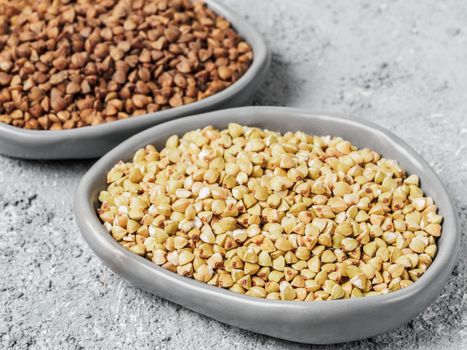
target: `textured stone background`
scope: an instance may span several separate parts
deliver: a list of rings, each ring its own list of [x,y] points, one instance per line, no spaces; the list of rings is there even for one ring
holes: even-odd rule
[[[257,104],[285,105],[332,112],[371,120],[391,130],[408,142],[434,167],[455,199],[462,225],[463,249],[451,279],[439,298],[414,321],[390,333],[367,340],[338,345],[337,349],[467,349],[466,261],[467,199],[467,72],[465,64],[467,60],[467,2],[460,0],[392,1],[225,0],[265,35],[274,53],[271,72],[256,100]],[[306,349],[310,347],[258,335],[224,325],[136,289],[104,267],[81,239],[72,214],[72,194],[81,176],[92,165],[90,161],[45,162],[0,158],[0,348],[69,349],[84,348],[199,349],[203,348],[276,349]]]

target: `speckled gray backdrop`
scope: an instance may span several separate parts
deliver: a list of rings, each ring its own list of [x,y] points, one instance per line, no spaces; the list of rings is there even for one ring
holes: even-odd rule
[[[438,299],[414,321],[390,333],[362,341],[338,345],[337,349],[467,349],[466,263],[467,197],[467,28],[467,2],[462,0],[321,1],[303,0],[223,0],[243,15],[265,35],[274,53],[271,73],[256,99],[256,104],[287,105],[360,117],[380,124],[403,138],[427,160],[444,180],[457,205],[464,236],[461,256],[448,285]],[[0,348],[67,349],[93,348],[120,349],[229,349],[304,349],[313,348],[258,335],[224,325],[136,289],[104,267],[81,239],[72,214],[72,194],[81,176],[91,165],[90,161],[45,162],[15,160],[0,155]]]

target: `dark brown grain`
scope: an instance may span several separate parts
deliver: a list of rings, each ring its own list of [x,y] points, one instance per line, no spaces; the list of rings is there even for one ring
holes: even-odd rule
[[[0,0],[0,122],[27,129],[60,130],[100,124],[188,104],[208,97],[230,86],[246,72],[254,58],[251,47],[233,30],[230,23],[201,3],[181,0]]]

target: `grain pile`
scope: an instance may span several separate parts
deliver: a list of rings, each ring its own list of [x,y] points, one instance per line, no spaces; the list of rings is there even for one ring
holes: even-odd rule
[[[169,270],[205,283],[255,297],[282,300],[331,300],[384,294],[410,286],[428,269],[437,251],[436,239],[441,235],[441,219],[432,198],[424,195],[416,175],[407,176],[396,161],[388,159],[369,149],[359,149],[341,138],[313,136],[300,132],[282,134],[230,123],[228,129],[220,131],[210,127],[188,132],[181,138],[175,135],[168,139],[164,148],[159,151],[151,145],[137,151],[132,161],[117,163],[107,174],[108,188],[100,193],[98,215],[109,232],[122,246]]]
[[[27,129],[60,130],[99,124],[188,104],[206,98],[232,85],[247,71],[253,59],[251,47],[235,32],[228,21],[207,8],[203,3],[181,0],[0,0],[0,122]]]

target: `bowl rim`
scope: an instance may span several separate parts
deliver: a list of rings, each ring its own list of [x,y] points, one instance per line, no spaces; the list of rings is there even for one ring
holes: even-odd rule
[[[161,275],[167,280],[179,285],[189,286],[192,292],[198,291],[230,301],[237,301],[243,304],[277,308],[281,306],[297,310],[302,309],[318,311],[357,308],[361,306],[371,307],[379,305],[396,303],[416,295],[435,281],[440,273],[447,271],[451,272],[455,264],[460,246],[460,229],[458,215],[451,196],[444,185],[430,165],[404,141],[391,132],[372,122],[356,118],[338,116],[333,113],[314,112],[295,108],[270,106],[254,106],[227,109],[199,114],[181,118],[156,125],[137,134],[122,143],[106,154],[91,167],[82,178],[75,193],[74,202],[74,214],[83,237],[90,247],[100,259],[107,263],[95,249],[95,244],[112,253],[116,261],[122,264],[126,260],[146,271]],[[129,151],[134,152],[143,139],[149,144],[154,143],[158,129],[171,129],[175,126],[181,125],[188,120],[198,119],[201,125],[210,125],[210,118],[220,114],[228,122],[229,114],[233,113],[254,116],[257,111],[262,111],[272,114],[292,114],[296,117],[337,121],[343,124],[363,127],[381,137],[393,142],[392,147],[397,148],[408,154],[411,162],[417,162],[425,170],[425,177],[430,178],[443,190],[439,196],[443,196],[447,206],[442,208],[444,217],[443,226],[443,232],[448,221],[449,231],[443,233],[443,243],[431,265],[418,280],[406,288],[382,295],[318,302],[305,302],[273,300],[251,297],[184,277],[163,268],[131,252],[119,245],[103,226],[95,212],[91,198],[91,193],[95,192],[94,183],[99,177],[105,177],[106,173],[120,156]]]
[[[263,36],[245,19],[228,7],[215,0],[203,0],[210,9],[229,20],[232,26],[252,48],[253,54],[253,59],[252,63],[246,72],[234,83],[220,92],[195,102],[189,104],[158,111],[98,125],[91,125],[79,128],[66,129],[62,130],[33,130],[17,127],[4,123],[0,123],[0,137],[4,137],[19,140],[24,140],[28,142],[48,144],[71,138],[92,137],[103,137],[108,134],[121,132],[130,127],[132,128],[145,126],[149,127],[154,125],[160,121],[163,122],[175,119],[181,114],[186,115],[193,109],[200,110],[209,108],[232,98],[240,92],[247,86],[253,83],[255,79],[269,64],[272,54]]]

